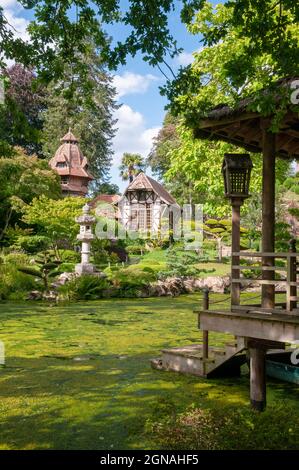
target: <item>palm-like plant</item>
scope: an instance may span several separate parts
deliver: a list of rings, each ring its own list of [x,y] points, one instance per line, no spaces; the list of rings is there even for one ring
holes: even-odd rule
[[[55,260],[54,255],[46,251],[38,255],[34,262],[35,266],[33,267],[20,267],[18,270],[23,273],[33,276],[40,279],[43,283],[44,291],[48,294],[50,285],[50,279],[57,277],[61,273],[58,268],[62,261]]]
[[[122,159],[120,167],[119,165],[120,174],[123,180],[126,181],[132,177],[136,175],[141,171],[144,171],[146,166],[141,155],[136,153],[124,153]]]

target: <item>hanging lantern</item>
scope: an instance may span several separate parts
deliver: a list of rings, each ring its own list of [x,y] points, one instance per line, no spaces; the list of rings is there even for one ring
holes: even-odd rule
[[[253,166],[251,159],[249,154],[235,154],[225,153],[222,168],[222,172],[224,180],[225,192],[225,197],[232,199],[237,198],[244,199],[249,197],[249,188],[251,171]]]

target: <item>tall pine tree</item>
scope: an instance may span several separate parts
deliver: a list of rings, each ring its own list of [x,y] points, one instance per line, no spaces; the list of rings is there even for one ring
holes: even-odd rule
[[[115,101],[115,90],[112,85],[112,78],[106,71],[96,50],[90,45],[89,51],[84,57],[84,61],[87,66],[90,86],[90,93],[86,93],[86,89],[81,86],[81,82],[73,71],[71,67],[66,67],[63,83],[50,84],[48,88],[47,109],[44,114],[43,145],[43,150],[45,157],[51,159],[60,144],[60,139],[67,131],[70,126],[73,133],[78,138],[82,152],[87,158],[89,162],[89,168],[95,179],[92,186],[93,192],[97,191],[98,187],[109,180],[108,173],[111,165],[112,153],[111,143],[115,133],[115,122],[113,115],[114,111],[118,106]]]

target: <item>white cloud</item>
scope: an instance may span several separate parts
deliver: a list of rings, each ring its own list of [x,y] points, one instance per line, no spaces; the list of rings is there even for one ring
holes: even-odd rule
[[[13,33],[16,38],[19,38],[25,41],[29,41],[29,35],[27,31],[27,28],[30,22],[25,18],[21,16],[22,12],[24,9],[21,5],[17,0],[1,0],[1,6],[3,9],[3,13],[8,23],[8,27]],[[6,65],[10,66],[14,64],[14,60],[6,59]]]
[[[159,78],[151,74],[142,75],[127,71],[120,75],[115,75],[113,81],[117,91],[118,97],[121,97],[130,94],[141,94],[146,92],[152,82],[159,80]]]
[[[29,36],[26,30],[29,24],[29,21],[21,15],[24,9],[20,3],[16,0],[1,0],[1,6],[3,10],[4,15],[9,24],[10,29],[14,32],[15,37],[20,38],[24,40],[28,40]]]
[[[114,164],[119,166],[123,152],[139,153],[145,157],[147,156],[152,146],[154,136],[156,136],[160,129],[159,127],[146,128],[145,121],[143,115],[137,111],[134,111],[129,105],[123,105],[116,111],[115,116],[118,121],[116,125],[118,130],[114,139],[114,151],[115,153]]]
[[[193,54],[185,51],[184,51],[180,53],[176,58],[177,63],[182,66],[186,66],[191,64],[194,60]]]
[[[23,17],[17,16],[16,15],[14,11],[9,9],[4,9],[4,15],[8,22],[10,26],[10,28],[13,32],[15,37],[20,38],[24,40],[29,40],[29,36],[27,31],[26,30],[29,23],[29,21]]]
[[[3,8],[22,8],[18,1],[16,0],[1,0],[1,2],[0,6]]]

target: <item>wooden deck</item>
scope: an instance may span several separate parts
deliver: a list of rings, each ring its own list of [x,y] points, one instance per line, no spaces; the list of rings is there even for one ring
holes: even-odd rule
[[[247,311],[241,310],[237,311],[235,306],[234,311],[226,310],[198,310],[200,329],[233,334],[233,335],[250,338],[264,339],[272,341],[285,342],[291,342],[299,341],[299,314],[287,312],[279,313],[270,313],[258,309]]]

